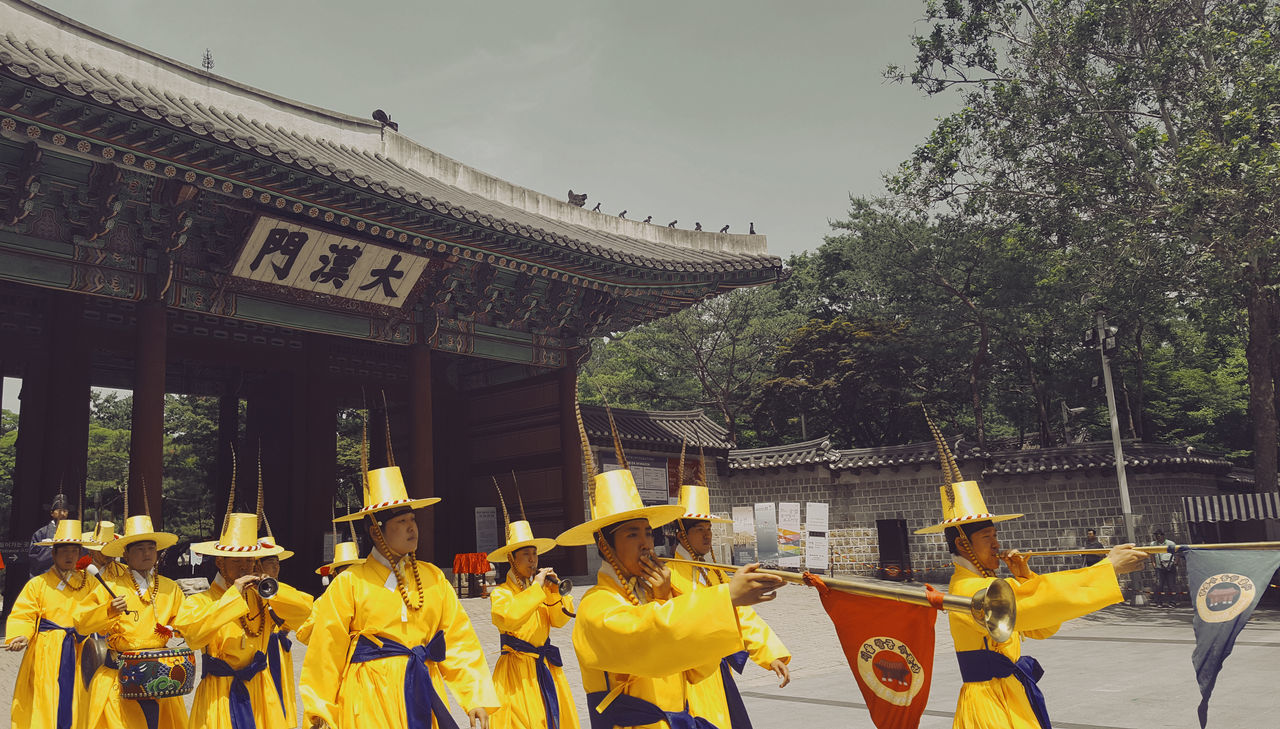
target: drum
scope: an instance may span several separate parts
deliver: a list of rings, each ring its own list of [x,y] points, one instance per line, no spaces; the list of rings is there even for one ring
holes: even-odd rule
[[[121,696],[128,699],[157,699],[183,696],[192,692],[196,682],[196,670],[193,651],[186,648],[122,652],[116,654],[120,668],[118,679]]]

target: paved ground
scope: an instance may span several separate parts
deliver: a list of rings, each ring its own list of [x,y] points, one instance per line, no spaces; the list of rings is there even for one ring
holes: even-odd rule
[[[1184,729],[1196,726],[1195,710],[1199,696],[1190,660],[1193,644],[1190,609],[1137,608],[1120,605],[1065,625],[1058,635],[1048,641],[1031,641],[1028,649],[1047,669],[1041,685],[1056,729],[1115,728],[1138,729]],[[756,727],[796,726],[872,728],[871,723],[832,628],[814,592],[804,587],[790,586],[781,591],[779,599],[759,608],[794,654],[791,685],[779,691],[774,675],[750,664],[738,682]],[[1221,674],[1210,709],[1210,727],[1269,726],[1280,712],[1280,691],[1276,681],[1280,659],[1280,611],[1259,610],[1241,635]],[[936,666],[929,703],[921,729],[949,728],[960,682],[945,619],[938,619]],[[496,659],[498,636],[488,618],[488,600],[464,599],[464,605],[485,645],[491,647],[490,664]],[[0,727],[9,725],[10,700],[20,656],[4,652],[0,656]],[[566,671],[578,697],[580,718],[586,717],[578,669],[567,629],[552,637],[563,649]],[[297,644],[295,670],[300,671],[303,648]]]

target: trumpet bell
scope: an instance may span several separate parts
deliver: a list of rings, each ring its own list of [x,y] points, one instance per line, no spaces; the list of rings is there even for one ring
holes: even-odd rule
[[[255,588],[261,598],[269,599],[278,593],[279,587],[278,581],[270,577],[264,577],[255,583]]]
[[[1016,599],[1013,589],[1006,580],[996,579],[988,586],[973,595],[970,610],[974,620],[985,627],[992,639],[999,643],[1007,642],[1012,636],[1016,623]]]
[[[573,590],[573,582],[569,579],[559,580],[558,589],[560,595],[563,596],[567,595]]]

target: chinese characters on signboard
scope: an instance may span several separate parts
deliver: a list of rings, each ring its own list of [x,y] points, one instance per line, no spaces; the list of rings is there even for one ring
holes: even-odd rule
[[[234,276],[261,282],[273,283],[291,288],[400,308],[426,268],[429,259],[402,251],[268,217],[259,217],[233,271]]]

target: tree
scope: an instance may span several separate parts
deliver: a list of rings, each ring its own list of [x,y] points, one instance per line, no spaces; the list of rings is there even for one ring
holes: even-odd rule
[[[1255,472],[1260,486],[1276,487],[1277,432],[1275,394],[1278,305],[1275,257],[1280,150],[1276,135],[1280,65],[1275,63],[1280,16],[1276,3],[1227,0],[951,0],[927,4],[930,33],[914,37],[918,57],[912,70],[890,69],[890,77],[909,81],[931,94],[959,88],[964,109],[943,119],[893,180],[893,190],[928,205],[947,204],[953,210],[991,220],[1014,220],[1043,232],[1050,249],[1060,253],[1063,271],[1094,288],[1095,303],[1114,312],[1125,311],[1124,283],[1139,282],[1147,301],[1183,301],[1198,296],[1225,297],[1247,312],[1249,411],[1254,437]],[[1132,330],[1142,337],[1146,322]]]
[[[613,405],[660,409],[686,409],[694,403],[707,407],[724,421],[731,440],[745,447],[754,443],[754,433],[742,431],[747,424],[747,401],[755,389],[769,376],[775,344],[803,320],[802,316],[783,307],[777,293],[768,287],[734,291],[654,322],[596,343],[594,356],[585,367],[580,382],[580,397],[583,402],[602,402],[602,391]]]

